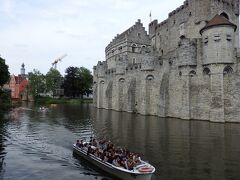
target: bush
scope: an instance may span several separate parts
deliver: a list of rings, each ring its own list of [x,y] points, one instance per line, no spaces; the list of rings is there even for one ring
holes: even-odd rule
[[[2,89],[0,89],[0,113],[2,113],[6,111],[11,109],[12,105],[11,104],[10,91]]]

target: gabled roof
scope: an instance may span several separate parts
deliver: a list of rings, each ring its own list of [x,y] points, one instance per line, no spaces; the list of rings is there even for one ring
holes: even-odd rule
[[[203,31],[212,27],[216,26],[225,25],[234,27],[234,28],[236,32],[237,27],[236,25],[232,23],[227,19],[223,16],[222,15],[218,15],[218,14],[212,18],[200,31],[200,33],[201,35]]]
[[[131,33],[131,32],[135,30],[135,28],[139,27],[140,26],[144,28],[145,29],[143,26],[143,24],[142,24],[140,19],[138,19],[138,21],[132,26],[120,34],[116,34],[118,35],[112,39],[112,40],[107,46],[105,49],[105,51],[108,49],[115,43],[119,40],[121,40]],[[147,35],[147,32],[146,33]]]

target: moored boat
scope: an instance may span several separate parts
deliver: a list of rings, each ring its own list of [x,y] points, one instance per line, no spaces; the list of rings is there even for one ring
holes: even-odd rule
[[[113,164],[106,162],[105,162],[100,158],[92,154],[89,154],[85,148],[81,148],[73,144],[73,153],[74,153],[79,156],[90,162],[102,170],[114,176],[124,180],[151,180],[152,175],[155,171],[155,169],[153,166],[146,162],[142,160],[140,160],[140,164],[134,167],[133,170],[129,170],[122,167],[118,167],[113,165]]]

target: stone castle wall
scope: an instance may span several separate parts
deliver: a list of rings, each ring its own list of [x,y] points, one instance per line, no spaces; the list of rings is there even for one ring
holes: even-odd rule
[[[131,27],[121,34],[116,36],[105,49],[106,57],[106,61],[100,62],[94,68],[94,85],[93,89],[95,106],[99,108],[111,109],[119,111],[134,112],[146,115],[155,115],[163,117],[175,117],[185,119],[191,119],[208,120],[216,122],[240,122],[240,54],[238,49],[239,5],[236,1],[228,0],[188,0],[180,7],[170,13],[168,19],[158,24],[157,19],[149,24],[149,35],[139,20]],[[237,31],[231,26],[220,25],[205,30],[200,34],[200,30],[217,14],[221,14],[237,26]]]

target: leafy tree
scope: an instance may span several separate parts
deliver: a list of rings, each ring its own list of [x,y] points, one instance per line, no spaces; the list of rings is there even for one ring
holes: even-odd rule
[[[92,87],[93,77],[91,73],[91,71],[86,68],[82,67],[80,67],[79,72],[80,70],[81,82],[80,93],[82,96],[85,95],[90,95],[88,94],[92,93]]]
[[[79,68],[77,67],[73,67],[71,66],[67,68],[65,72],[66,74],[64,78],[63,89],[64,87],[64,94],[69,97],[76,97],[80,95],[81,78],[79,72]]]
[[[8,70],[8,65],[5,64],[5,60],[4,59],[0,57],[0,86],[2,86],[9,80],[10,76],[10,74]]]
[[[79,67],[68,67],[65,72],[66,73],[63,84],[64,90],[65,95],[71,97],[77,97],[81,96],[81,97],[86,94],[90,94],[92,90],[92,84],[93,76],[92,76],[90,71],[87,69],[83,67],[77,68]]]
[[[10,95],[10,91],[5,90],[1,88],[9,79],[10,78],[10,74],[8,70],[8,65],[5,64],[5,60],[4,59],[0,57],[0,114],[6,110],[10,109],[11,105]]]
[[[30,72],[28,76],[29,76],[29,89],[31,93],[33,96],[34,97],[40,96],[39,95],[40,93],[44,93],[46,89],[46,87],[45,78],[43,74],[39,71],[35,69],[34,68],[33,72]]]
[[[53,68],[52,67],[46,75],[46,88],[47,92],[51,91],[54,92],[55,90],[60,88],[63,82],[63,78],[59,71]]]

